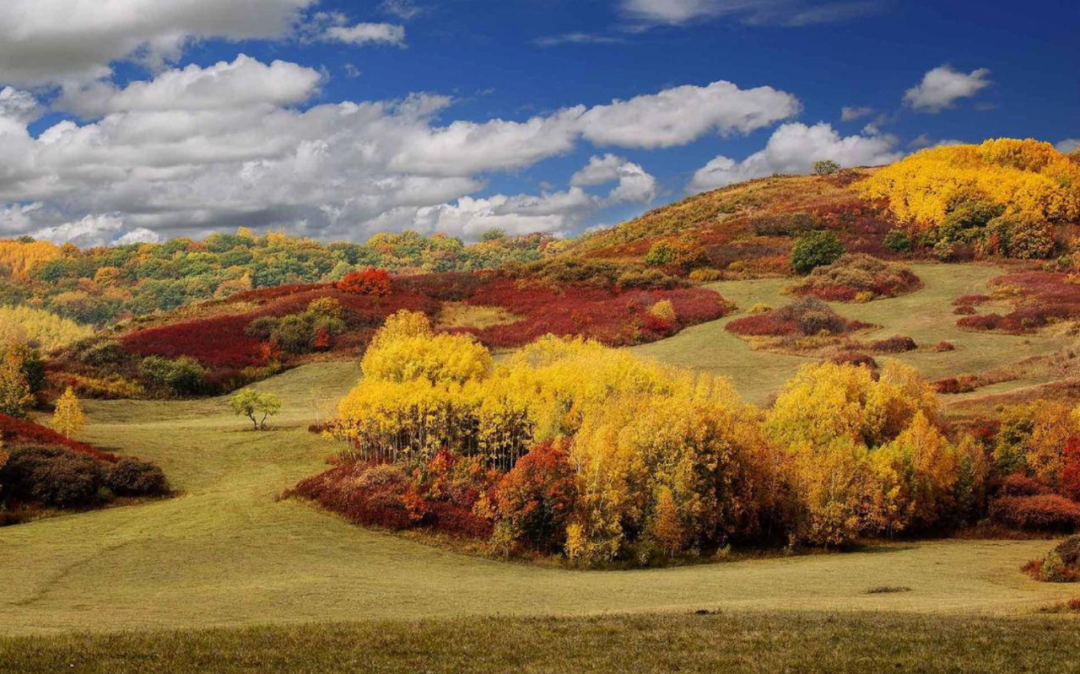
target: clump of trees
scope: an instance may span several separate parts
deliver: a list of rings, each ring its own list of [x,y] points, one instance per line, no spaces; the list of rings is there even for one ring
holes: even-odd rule
[[[829,363],[805,366],[766,411],[743,403],[727,381],[661,365],[586,340],[543,338],[497,363],[470,336],[434,334],[424,315],[402,312],[391,318],[363,359],[364,380],[339,404],[339,417],[328,433],[349,443],[337,468],[303,482],[294,492],[361,522],[396,528],[427,527],[483,539],[495,550],[509,554],[557,554],[586,567],[621,562],[649,564],[674,557],[702,555],[729,544],[845,547],[863,538],[945,532],[983,520],[1008,495],[995,487],[1006,474],[1021,475],[1062,498],[1080,488],[1080,425],[1065,410],[1016,413],[1028,421],[1004,425],[997,450],[963,433],[950,435],[938,424],[936,395],[913,369],[891,361],[878,372],[862,366]]]
[[[981,145],[960,145],[925,150],[877,172],[857,186],[865,198],[886,200],[893,215],[913,231],[907,241],[917,241],[934,248],[936,254],[943,259],[951,258],[959,246],[973,246],[978,253],[1026,259],[1051,257],[1056,250],[1054,225],[1077,222],[1080,217],[1080,167],[1049,144],[1030,140],[999,139],[987,141]],[[890,240],[890,247],[899,250],[907,247],[899,235]]]
[[[792,250],[791,261],[791,268],[801,274],[807,274],[819,267],[831,265],[842,257],[847,252],[835,233],[825,230],[813,230],[803,234],[797,238]]]

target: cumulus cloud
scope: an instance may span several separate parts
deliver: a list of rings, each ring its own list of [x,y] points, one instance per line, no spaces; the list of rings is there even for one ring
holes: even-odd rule
[[[357,46],[372,45],[386,45],[404,47],[406,32],[403,26],[387,23],[360,23],[352,26],[333,26],[328,28],[324,36],[326,40],[340,42]]]
[[[587,165],[572,176],[571,185],[575,187],[594,186],[618,182],[607,197],[607,203],[651,203],[657,196],[657,185],[655,177],[646,172],[640,165],[610,153],[602,156],[593,156]]]
[[[620,7],[623,13],[631,20],[645,27],[656,25],[679,25],[697,20],[721,17],[732,17],[750,24],[771,24],[795,26],[829,23],[850,19],[880,11],[885,4],[879,0],[824,1],[810,0],[622,0]]]
[[[720,80],[705,87],[685,86],[672,88],[655,95],[642,96],[626,101],[616,101],[609,105],[597,106],[583,113],[580,119],[581,131],[585,138],[598,145],[653,149],[684,145],[709,133],[725,135],[750,132],[798,114],[802,106],[795,96],[768,86],[745,90],[730,82]]]
[[[27,124],[35,120],[40,116],[42,109],[33,94],[10,87],[0,88],[0,118],[4,118],[16,123]]]
[[[871,115],[875,112],[874,108],[868,107],[854,107],[844,106],[842,109],[841,121],[845,122],[854,121]]]
[[[904,97],[904,103],[915,111],[935,114],[952,107],[960,99],[973,97],[993,83],[988,79],[990,71],[984,68],[977,69],[969,73],[959,72],[947,64],[928,71],[920,84],[908,90]]]
[[[797,123],[784,124],[773,133],[764,149],[739,162],[724,156],[716,157],[696,173],[686,191],[693,193],[703,192],[747,180],[777,174],[802,174],[811,172],[814,163],[820,160],[832,160],[845,167],[891,163],[903,155],[895,150],[898,141],[895,137],[887,135],[866,136],[860,135],[841,137],[830,124],[822,122],[813,126]]]
[[[1080,139],[1076,138],[1063,140],[1056,145],[1056,149],[1061,153],[1068,154],[1073,152],[1080,148]]]
[[[0,83],[35,85],[75,80],[92,81],[108,75],[112,62],[135,58],[156,67],[179,57],[184,47],[193,41],[214,38],[236,40],[280,37],[289,33],[300,19],[302,12],[318,0],[115,0],[110,0],[106,9],[100,3],[81,0],[4,0],[0,21]]]
[[[263,104],[282,106],[305,102],[316,90],[322,78],[317,70],[277,60],[268,66],[241,53],[232,63],[222,62],[204,69],[195,65],[166,72],[149,82],[134,82],[122,90],[105,81],[66,89],[57,106],[90,117],[98,117],[113,113],[136,111],[188,111],[232,109]]]
[[[656,197],[656,180],[634,162],[599,157],[607,181],[595,175],[563,192],[475,199],[493,172],[523,170],[545,159],[574,152],[585,142],[614,147],[666,147],[688,143],[706,135],[750,132],[796,113],[800,102],[789,94],[766,87],[744,90],[725,82],[702,87],[682,87],[592,108],[576,106],[521,120],[440,121],[454,103],[449,97],[421,93],[399,100],[309,105],[320,83],[317,72],[288,63],[266,64],[241,56],[233,62],[164,71],[151,80],[120,87],[103,84],[66,87],[61,100],[88,121],[60,121],[33,138],[27,130],[27,114],[0,116],[0,223],[6,235],[47,231],[52,236],[83,236],[86,217],[121,219],[124,229],[111,230],[112,240],[141,229],[165,236],[199,236],[241,225],[283,228],[300,235],[362,240],[376,231],[416,226],[447,227],[447,231],[468,232],[488,228],[493,217],[505,220],[500,226],[564,231],[610,203],[646,203]],[[614,183],[607,193],[589,194],[584,187]],[[18,110],[27,109],[26,97],[8,94],[8,100],[20,99]],[[39,204],[31,210],[13,204]]]
[[[152,231],[140,228],[129,231],[125,228],[123,220],[119,215],[88,215],[80,220],[40,229],[32,232],[32,236],[37,239],[51,241],[57,244],[71,243],[81,247],[120,245],[135,243],[155,243],[161,241],[161,237]]]

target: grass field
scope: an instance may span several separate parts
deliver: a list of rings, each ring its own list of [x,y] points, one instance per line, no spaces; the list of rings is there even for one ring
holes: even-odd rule
[[[88,402],[88,440],[107,450],[144,457],[160,464],[183,495],[168,501],[71,515],[0,530],[0,637],[51,637],[34,641],[0,641],[0,671],[46,671],[69,658],[81,668],[63,671],[194,671],[221,649],[212,671],[269,671],[290,658],[310,658],[310,671],[367,665],[374,671],[418,671],[449,671],[467,655],[483,651],[490,670],[520,665],[524,671],[590,671],[580,659],[591,653],[599,663],[636,662],[623,657],[630,642],[650,666],[663,669],[678,651],[683,671],[708,671],[727,663],[735,671],[760,671],[791,647],[789,671],[865,671],[876,662],[860,631],[875,629],[874,642],[889,664],[932,663],[920,671],[1039,671],[1042,663],[1064,672],[1077,663],[1029,652],[1021,644],[1076,651],[1076,623],[1060,618],[1030,618],[1039,607],[1080,594],[1075,587],[1036,583],[1019,572],[1020,564],[1049,550],[1049,541],[941,541],[879,545],[860,552],[713,563],[659,570],[582,572],[509,563],[451,552],[400,537],[355,527],[300,503],[276,499],[283,489],[322,469],[334,445],[306,431],[308,423],[326,417],[360,375],[354,362],[309,364],[260,385],[282,396],[285,410],[269,433],[255,433],[230,413],[225,399],[179,402]],[[996,272],[988,267],[918,267],[928,288],[907,298],[840,308],[845,314],[887,325],[881,334],[908,334],[923,343],[952,339],[961,349],[950,354],[915,353],[902,357],[925,367],[978,369],[1017,355],[1058,348],[1054,338],[1024,338],[962,333],[955,329],[947,303],[958,294],[979,290]],[[730,375],[749,398],[762,400],[795,370],[802,360],[752,352],[722,329],[722,321],[694,329],[638,352]],[[721,292],[744,307],[756,301],[778,302],[782,282],[719,285]],[[272,625],[288,629],[99,637],[70,634]],[[407,623],[298,627],[328,621],[424,621]],[[959,668],[956,658],[982,655],[994,668]],[[936,639],[944,632],[956,641],[948,654],[936,659]],[[160,663],[147,669],[108,667],[126,653],[134,663]],[[960,639],[973,616],[979,616],[977,641]],[[687,617],[692,611],[720,609],[723,617]],[[828,662],[841,652],[833,670],[797,665]],[[880,585],[910,589],[900,593],[868,593]],[[562,644],[566,657],[552,660],[549,650]],[[804,636],[824,629],[821,644]],[[510,636],[524,644],[517,655]],[[676,639],[680,649],[660,647]],[[453,626],[443,619],[467,617]],[[427,648],[438,658],[421,659]]]
[[[885,671],[969,674],[1036,674],[1077,671],[1080,666],[1080,633],[1075,620],[938,617],[882,614],[735,613],[720,615],[617,616],[590,618],[480,619],[473,621],[374,622],[296,627],[42,638],[0,641],[0,662],[5,663],[5,674],[36,674],[61,671],[76,674],[185,674],[205,671],[217,674],[351,672],[526,672],[530,673],[683,672],[850,674]]]

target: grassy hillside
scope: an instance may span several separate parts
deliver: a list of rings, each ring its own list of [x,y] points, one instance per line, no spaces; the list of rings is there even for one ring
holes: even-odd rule
[[[1047,618],[1013,619],[854,613],[726,613],[719,615],[655,615],[525,619],[489,618],[472,621],[405,621],[231,630],[216,630],[0,640],[0,658],[8,674],[37,674],[48,670],[82,674],[124,674],[151,671],[162,674],[210,671],[221,674],[257,671],[267,674],[360,671],[383,672],[645,672],[798,672],[808,674],[849,674],[873,671],[988,674],[1010,674],[1076,670],[1080,665],[1080,633],[1074,620]]]
[[[275,499],[281,491],[321,469],[334,446],[307,431],[308,424],[326,416],[359,375],[354,363],[327,363],[306,366],[270,380],[261,387],[279,394],[286,405],[272,432],[250,433],[244,420],[232,416],[224,399],[178,402],[94,402],[87,405],[90,441],[104,449],[149,459],[163,467],[180,496],[172,500],[63,517],[0,530],[0,587],[0,633],[8,635],[136,629],[303,623],[332,620],[413,619],[467,615],[538,616],[709,609],[738,610],[807,610],[1017,614],[1073,596],[1074,588],[1034,582],[1019,572],[1020,564],[1049,550],[1049,541],[947,541],[876,546],[854,554],[789,557],[627,572],[583,572],[514,564],[459,554],[396,536],[357,528],[299,503]],[[867,594],[877,586],[905,586],[913,591],[896,594]]]

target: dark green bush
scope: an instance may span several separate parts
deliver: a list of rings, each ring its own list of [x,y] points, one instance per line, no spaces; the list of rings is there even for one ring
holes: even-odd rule
[[[130,458],[125,458],[110,468],[105,476],[105,486],[118,496],[162,496],[169,494],[169,487],[168,482],[162,470],[154,464]]]
[[[171,360],[157,356],[151,356],[144,359],[140,365],[140,374],[148,381],[153,384],[164,388],[175,395],[195,395],[201,393],[205,388],[207,372],[199,362],[189,357],[182,357],[175,360]]]
[[[96,339],[79,344],[77,348],[76,359],[83,364],[97,367],[120,364],[127,359],[128,355],[118,341],[109,339],[100,340]]]
[[[99,500],[99,492],[103,484],[104,471],[101,462],[91,457],[75,453],[63,448],[52,446],[28,445],[14,448],[5,466],[0,471],[0,481],[8,498],[35,503],[54,508],[78,508],[93,505]]]
[[[845,254],[845,248],[834,233],[820,230],[805,233],[796,240],[792,253],[791,264],[792,268],[799,273],[805,274],[820,266],[825,266],[831,264]]]
[[[885,247],[892,251],[900,253],[912,251],[913,242],[910,236],[905,232],[901,230],[892,230],[885,236],[884,243]]]

